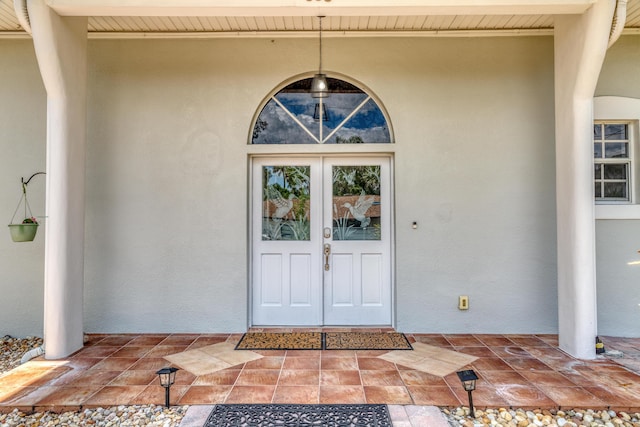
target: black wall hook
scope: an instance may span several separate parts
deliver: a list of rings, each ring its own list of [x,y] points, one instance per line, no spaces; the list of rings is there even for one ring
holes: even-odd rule
[[[23,193],[27,194],[26,193],[26,186],[28,185],[32,178],[36,176],[36,175],[45,174],[47,174],[44,172],[37,172],[35,173],[29,177],[29,178],[25,183],[24,177],[21,177],[21,180],[23,189]]]

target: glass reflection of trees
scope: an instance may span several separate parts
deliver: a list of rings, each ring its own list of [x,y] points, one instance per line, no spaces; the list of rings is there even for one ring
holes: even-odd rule
[[[262,171],[263,193],[263,217],[262,240],[310,240],[310,233],[309,213],[310,209],[310,166],[265,166]]]
[[[334,240],[381,240],[380,209],[380,166],[374,165],[372,166],[333,166],[333,236]]]
[[[391,143],[391,134],[384,114],[372,97],[359,88],[347,82],[338,79],[328,78],[330,96],[326,98],[313,98],[310,94],[311,77],[294,82],[285,87],[270,98],[256,120],[252,134],[252,144],[310,144],[319,143],[342,144],[369,143]]]

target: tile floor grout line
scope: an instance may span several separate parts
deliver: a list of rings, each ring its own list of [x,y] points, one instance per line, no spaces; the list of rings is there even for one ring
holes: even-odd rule
[[[284,366],[286,362],[286,355],[287,351],[285,351],[285,355],[282,362],[278,375],[274,389],[273,394],[271,398],[271,402],[273,405],[275,399],[276,393],[277,390],[280,382],[280,378],[282,377],[282,373],[284,369]]]
[[[237,386],[239,386],[238,381],[242,375],[245,370],[247,369],[246,364],[247,366],[247,362],[243,363],[239,373],[235,380],[234,379],[234,383],[231,387],[223,400],[223,403],[227,403],[227,400]]]
[[[364,387],[364,380],[362,375],[362,371],[363,371],[360,367],[360,361],[359,363],[360,356],[357,350],[355,352],[356,361],[356,365],[358,372],[360,380],[360,386],[364,398],[364,402],[367,403],[367,398],[366,393]]]
[[[317,400],[316,404],[320,404],[320,398],[322,383],[322,373],[323,355],[321,351],[319,359],[319,363],[318,370],[319,368],[318,376],[318,380],[317,391],[318,389],[317,396]]]

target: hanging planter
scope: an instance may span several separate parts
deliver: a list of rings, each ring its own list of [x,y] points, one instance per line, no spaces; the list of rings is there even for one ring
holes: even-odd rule
[[[34,223],[27,223],[23,224],[12,224],[8,225],[10,231],[11,237],[14,242],[20,242],[33,241],[36,235],[37,229],[40,224]]]
[[[44,172],[39,172],[32,175],[25,183],[24,178],[21,178],[22,182],[22,187],[23,193],[9,225],[8,225],[11,237],[14,242],[24,242],[33,241],[36,235],[39,224],[36,219],[32,214],[27,198],[26,188],[31,179],[36,175],[40,174],[44,174]],[[21,206],[23,206],[24,212],[24,220],[20,223],[14,223],[14,220]]]

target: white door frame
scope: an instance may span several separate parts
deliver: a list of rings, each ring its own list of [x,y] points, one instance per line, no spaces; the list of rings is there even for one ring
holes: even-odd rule
[[[320,304],[321,310],[319,322],[306,323],[302,320],[299,325],[282,325],[277,322],[264,323],[256,320],[254,312],[254,302],[257,297],[253,285],[255,271],[257,267],[255,256],[256,251],[254,247],[256,235],[259,231],[254,223],[255,219],[256,200],[254,192],[261,187],[261,173],[256,173],[258,167],[265,165],[303,165],[305,161],[310,162],[320,161],[320,174],[311,178],[315,180],[323,181],[325,159],[338,160],[338,164],[349,164],[349,159],[354,159],[354,164],[363,163],[357,159],[366,158],[381,158],[388,159],[388,174],[389,178],[387,198],[388,202],[389,230],[388,265],[389,273],[389,322],[382,325],[376,324],[376,326],[395,326],[395,306],[396,302],[395,293],[395,221],[394,214],[395,210],[394,197],[394,155],[387,153],[357,153],[343,154],[311,153],[307,155],[269,154],[257,154],[249,156],[249,196],[248,205],[249,209],[248,224],[249,229],[248,238],[249,249],[248,254],[248,326],[322,326],[326,323],[325,314],[325,295],[324,272],[320,272]],[[323,226],[322,222],[327,220],[323,217],[322,209],[319,205],[311,215],[316,217],[316,222],[311,225],[312,234],[318,234],[318,241],[312,255],[313,259],[320,259],[322,255],[322,234]],[[365,324],[343,325],[346,326],[374,326]],[[318,261],[316,265],[323,267]],[[319,217],[320,224],[317,223]],[[324,193],[321,198],[325,197]]]

